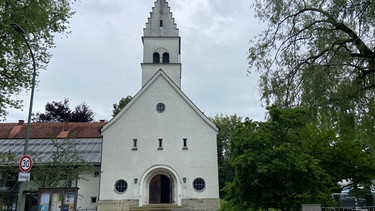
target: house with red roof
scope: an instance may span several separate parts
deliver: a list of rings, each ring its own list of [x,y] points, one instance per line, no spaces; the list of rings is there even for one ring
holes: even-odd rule
[[[76,154],[84,160],[91,168],[86,170],[74,181],[70,181],[70,188],[77,188],[78,191],[72,193],[76,193],[74,206],[84,208],[90,210],[96,210],[99,191],[99,180],[101,161],[102,140],[101,129],[108,122],[102,121],[97,122],[35,122],[30,124],[30,138],[28,144],[28,152],[32,155],[35,167],[42,163],[51,163],[57,148],[53,141],[64,144],[73,143],[74,149],[72,153]],[[15,210],[16,205],[21,206],[30,211],[39,211],[38,206],[40,195],[39,186],[33,181],[33,173],[36,168],[31,168],[31,180],[28,184],[28,188],[24,188],[21,195],[18,194],[21,187],[24,183],[18,181],[18,170],[11,172],[5,170],[4,166],[6,161],[2,160],[1,164],[4,171],[0,171],[0,203],[5,210]],[[3,155],[13,155],[17,162],[23,155],[27,124],[21,120],[17,123],[0,123],[0,153]],[[49,202],[49,210],[57,210],[64,205],[63,199],[61,191],[51,189],[49,198],[56,200]]]

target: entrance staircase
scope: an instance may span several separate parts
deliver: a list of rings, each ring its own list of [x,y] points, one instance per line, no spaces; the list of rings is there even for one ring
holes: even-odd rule
[[[129,209],[132,211],[190,211],[190,209],[175,205],[167,204],[155,204],[151,205],[145,205],[141,207],[133,208]]]

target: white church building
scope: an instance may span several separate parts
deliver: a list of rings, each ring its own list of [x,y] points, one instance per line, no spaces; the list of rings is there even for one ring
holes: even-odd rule
[[[142,39],[143,43],[142,88],[126,106],[123,110],[104,126],[101,131],[103,138],[98,210],[103,211],[116,211],[133,209],[139,207],[167,206],[185,208],[192,210],[218,210],[220,206],[218,174],[217,148],[216,137],[218,129],[196,106],[181,90],[181,40],[178,29],[166,0],[157,0],[148,19]]]
[[[87,122],[31,122],[28,150],[35,161],[28,180],[23,181],[17,180],[18,165],[0,157],[0,210],[57,211],[95,210],[106,211],[135,211],[144,210],[193,211],[218,210],[220,206],[218,173],[217,138],[218,129],[181,90],[182,65],[181,60],[181,40],[178,29],[166,0],[156,0],[144,29],[143,40],[143,61],[141,65],[142,76],[141,89],[125,107],[111,121]],[[78,178],[66,181],[69,185],[62,187],[37,185],[38,165],[51,163],[54,155],[61,151],[54,143],[58,143],[64,148],[66,144],[69,153],[79,154],[91,167],[86,169]],[[22,119],[17,123],[0,123],[0,155],[14,155],[17,159],[22,158],[27,128]]]

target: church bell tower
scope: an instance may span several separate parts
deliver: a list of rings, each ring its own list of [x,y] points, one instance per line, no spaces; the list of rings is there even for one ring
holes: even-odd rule
[[[142,87],[128,104],[109,122],[102,129],[102,154],[100,174],[98,210],[105,211],[160,210],[219,210],[220,206],[218,169],[217,148],[217,138],[218,128],[183,92],[181,88],[181,65],[180,57],[181,41],[178,29],[166,0],[154,0],[154,5],[145,26],[143,36]],[[126,161],[118,165],[119,161]]]
[[[166,0],[157,0],[153,8],[145,28],[144,29],[144,33],[142,39],[144,48],[143,49],[143,63],[141,63],[142,73],[142,87],[149,81],[158,70],[163,70],[172,81],[181,89],[181,62],[180,58],[181,40],[179,36],[179,31],[178,29]]]

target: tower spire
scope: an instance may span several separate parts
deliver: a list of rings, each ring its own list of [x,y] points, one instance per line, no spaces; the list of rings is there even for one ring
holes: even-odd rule
[[[142,38],[143,44],[143,63],[141,63],[142,71],[142,87],[154,76],[157,71],[163,70],[174,83],[181,89],[181,71],[180,52],[181,42],[178,29],[166,0],[156,0],[153,7],[145,27],[144,30],[144,34]]]

